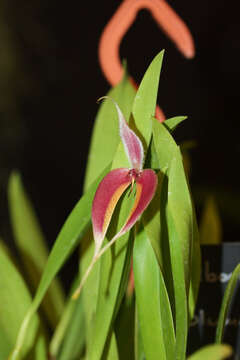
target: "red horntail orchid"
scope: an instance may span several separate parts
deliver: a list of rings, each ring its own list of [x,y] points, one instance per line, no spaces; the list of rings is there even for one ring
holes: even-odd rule
[[[92,206],[92,219],[93,233],[95,244],[95,249],[93,258],[79,286],[72,297],[77,299],[83,286],[95,263],[108,248],[121,236],[131,229],[149,204],[153,197],[157,186],[157,176],[153,170],[149,169],[143,169],[144,155],[143,147],[140,139],[129,127],[117,103],[113,100],[118,114],[120,133],[120,137],[132,168],[118,168],[111,171],[106,175],[100,183],[95,194]],[[113,214],[115,208],[121,196],[127,188],[132,187],[136,183],[136,191],[135,200],[129,215],[125,223],[117,234],[102,248],[102,245]]]

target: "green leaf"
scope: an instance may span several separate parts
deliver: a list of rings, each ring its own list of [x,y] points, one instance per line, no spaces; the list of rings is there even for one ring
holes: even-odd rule
[[[182,253],[184,265],[185,278],[186,284],[186,288],[188,291],[190,279],[191,249],[192,245],[193,225],[193,215],[192,202],[187,183],[183,166],[181,154],[179,149],[177,150],[172,161],[171,166],[169,170],[168,193],[168,206],[171,212],[174,221],[181,245],[182,249]]]
[[[9,360],[13,360],[18,359],[19,352],[23,344],[30,320],[37,310],[53,279],[61,267],[75,248],[86,231],[90,224],[91,214],[91,206],[93,198],[99,183],[104,175],[110,170],[108,166],[99,177],[92,185],[89,190],[79,201],[67,219],[58,236],[48,259],[44,272],[35,296],[21,326],[14,351]]]
[[[181,244],[172,215],[170,212],[170,209],[167,209],[167,214],[168,238],[170,250],[170,257],[173,281],[174,295],[175,324],[176,330],[175,360],[180,360],[185,359],[186,351],[187,338],[188,326],[188,311],[186,289],[184,278],[184,266],[182,253],[181,248]]]
[[[48,360],[48,356],[47,345],[45,337],[41,334],[38,336],[38,340],[36,344],[33,348],[33,355],[30,357],[38,360]]]
[[[15,342],[23,319],[31,303],[31,296],[22,278],[11,261],[1,246],[0,251],[0,304],[1,302],[0,311],[0,358],[5,359],[7,358]],[[21,354],[23,356],[27,354],[35,343],[39,326],[39,321],[36,314],[29,328]],[[42,333],[39,338],[41,342],[37,341],[35,356],[37,351],[41,351],[43,344],[40,343],[43,342]],[[41,357],[35,359],[44,359]]]
[[[178,146],[169,132],[163,124],[159,123],[159,121],[154,118],[152,119],[153,125],[153,135],[154,145],[157,155],[159,163],[159,165],[161,169],[165,169],[169,168],[172,160],[178,150]]]
[[[143,219],[144,229],[150,241],[156,256],[158,262],[161,269],[163,265],[162,255],[161,242],[161,233],[160,210],[160,202],[162,189],[162,185],[164,176],[164,174],[160,172],[158,174],[158,186],[154,197],[148,207],[143,214]]]
[[[71,300],[73,299],[68,299],[67,303],[65,305],[64,311],[60,320],[55,330],[50,343],[49,350],[51,357],[55,358],[58,354],[59,352],[59,348],[60,348],[65,336],[68,336],[67,330],[75,308],[78,302],[74,301]]]
[[[151,138],[152,132],[152,118],[155,114],[159,83],[160,75],[162,64],[163,59],[164,51],[161,51],[152,61],[144,75],[136,94],[132,108],[132,112],[134,123],[135,129],[133,126],[133,129],[140,137],[143,143],[146,152]],[[130,120],[130,125],[132,125],[131,122]]]
[[[91,343],[91,336],[92,326],[94,315],[96,311],[98,292],[99,282],[99,278],[100,260],[94,266],[82,290],[83,305],[84,309],[85,321],[86,343],[87,349]],[[95,247],[93,238],[92,229],[89,230],[82,240],[81,244],[80,267],[80,272],[81,276],[85,273],[93,257]]]
[[[86,337],[85,330],[85,323],[82,293],[76,301],[73,301],[71,297],[78,284],[78,276],[73,282],[69,297],[66,304],[64,311],[56,329],[50,343],[50,351],[51,357],[56,358],[56,357],[62,360],[65,359],[74,359],[79,358],[84,346],[85,338]]]
[[[205,202],[203,211],[200,224],[200,240],[201,244],[220,244],[222,241],[222,228],[217,206],[213,196],[208,196]]]
[[[169,131],[171,131],[175,130],[178,125],[182,122],[187,119],[187,116],[175,116],[177,117],[173,117],[165,120],[163,124],[164,124]]]
[[[233,295],[235,289],[240,275],[240,264],[238,264],[234,270],[232,274],[231,278],[228,283],[227,287],[225,291],[221,307],[216,332],[216,337],[215,342],[217,343],[221,343],[222,341],[224,329],[225,324],[230,305]]]
[[[183,167],[182,158],[179,148],[166,128],[153,118],[153,136],[155,147],[159,161],[160,167],[167,174],[163,190],[164,191],[161,202],[161,215],[163,228],[161,241],[164,261],[163,267],[163,271],[173,311],[176,327],[176,358],[181,359],[185,357],[188,323],[188,291],[190,284],[190,268],[193,260],[192,255],[192,244],[195,244],[194,256],[199,256],[197,249],[198,240],[195,238],[197,234],[193,208],[191,196],[189,192],[188,184]],[[196,267],[194,276],[191,280],[199,282],[198,277],[198,267]],[[198,283],[194,285],[194,295],[198,287]],[[163,214],[166,210],[166,215]]]
[[[160,269],[153,250],[145,231],[142,229],[135,241],[134,246],[133,259],[135,286],[137,306],[144,351],[148,360],[167,359],[174,359],[175,338],[173,322],[170,304],[162,273]]]
[[[182,161],[181,152],[170,134],[164,126],[154,119],[153,120],[153,136],[156,150],[161,168],[168,168],[169,175],[168,188],[168,207],[170,208],[182,248],[183,259],[185,267],[185,273],[186,289],[189,289],[190,273],[191,250],[193,227],[193,212],[191,196],[190,195]]]
[[[112,160],[120,141],[118,117],[113,105],[110,101],[103,101],[100,106],[94,125],[87,165],[85,180],[85,190],[91,184],[102,171]],[[126,72],[121,82],[114,88],[109,91],[108,96],[114,99],[118,104],[127,120],[129,118],[133,100],[136,92],[129,80],[128,75]]]
[[[196,215],[194,209],[193,210],[193,235],[192,248],[191,269],[190,279],[189,300],[189,314],[190,320],[194,317],[196,305],[197,302],[200,283],[201,275],[201,252],[200,245],[198,228],[197,224]]]
[[[109,352],[108,352],[106,360],[119,360],[119,357],[117,344],[116,337],[114,332],[112,332],[110,343],[109,350]]]
[[[47,261],[48,254],[48,250],[46,246],[44,237],[41,228],[30,201],[26,194],[19,173],[12,173],[9,180],[8,191],[9,210],[16,244],[22,258],[27,277],[29,279],[30,287],[34,290],[36,289]],[[64,293],[59,281],[54,280],[43,302],[43,308],[52,326],[55,327],[64,308]]]
[[[189,357],[188,356],[188,360],[222,360],[227,358],[232,355],[232,350],[230,346],[228,345],[209,345],[199,350]]]
[[[82,297],[81,295],[74,304],[74,307],[71,318],[69,322],[69,325],[65,333],[64,340],[61,348],[61,352],[57,359],[61,360],[74,360],[80,357],[82,350],[83,350],[85,337],[84,335],[85,331],[84,315],[83,310]],[[70,301],[72,304],[73,302],[71,299]]]
[[[134,359],[137,360],[145,360],[146,358],[144,351],[142,339],[141,330],[139,322],[139,319],[137,310],[137,306],[135,306],[135,332],[134,345],[135,355]]]
[[[154,143],[153,138],[152,138],[150,143],[146,157],[145,164],[145,168],[150,168],[155,170],[159,170],[160,166],[159,167],[159,162]]]

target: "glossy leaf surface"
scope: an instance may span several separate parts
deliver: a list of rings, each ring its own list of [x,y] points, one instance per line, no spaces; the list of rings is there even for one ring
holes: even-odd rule
[[[153,118],[153,139],[160,167],[167,174],[164,183],[163,194],[161,202],[161,224],[163,225],[161,246],[163,253],[162,258],[164,259],[163,270],[168,290],[176,325],[176,358],[180,359],[185,356],[188,324],[188,292],[191,278],[190,267],[192,263],[192,259],[191,250],[193,241],[199,242],[195,239],[196,233],[194,230],[194,215],[191,198],[182,162],[180,150],[167,129]],[[200,269],[196,267],[197,272],[192,279],[196,282],[194,292],[198,289]],[[194,255],[199,256],[196,250]]]
[[[133,257],[134,275],[137,306],[143,345],[146,358],[150,360],[160,359],[174,359],[175,338],[172,314],[170,305],[162,273],[161,272],[157,260],[146,232],[142,228],[142,230],[135,239]]]
[[[153,120],[153,136],[155,147],[159,161],[160,168],[164,169],[168,169],[169,176],[168,185],[168,193],[167,200],[168,206],[171,210],[171,212],[181,244],[183,260],[184,262],[184,269],[187,294],[190,284],[190,270],[192,259],[192,247],[194,242],[195,249],[194,256],[201,256],[197,250],[199,246],[199,241],[196,229],[196,224],[193,206],[188,184],[183,165],[181,153],[179,148],[166,128],[154,119]],[[200,268],[196,267],[197,274],[194,276],[195,281],[199,283],[200,275]],[[193,260],[200,264],[199,258]],[[194,287],[197,289],[198,285]]]
[[[154,116],[156,107],[160,75],[163,60],[164,52],[165,51],[161,51],[152,61],[147,70],[142,80],[138,89],[133,103],[132,112],[134,123],[133,129],[140,138],[142,140],[144,149],[146,151],[151,139],[152,131],[152,117]],[[131,126],[131,120],[130,123]]]

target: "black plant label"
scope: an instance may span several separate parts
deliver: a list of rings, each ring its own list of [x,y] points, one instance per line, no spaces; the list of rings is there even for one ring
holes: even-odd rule
[[[197,306],[194,318],[191,323],[189,333],[188,350],[189,354],[207,344],[215,343],[215,335],[218,318],[221,304],[225,290],[233,270],[240,262],[240,243],[225,243],[221,245],[205,245],[201,247],[202,253],[202,268],[201,281]],[[224,335],[223,342],[232,345],[235,354],[233,359],[240,359],[240,287],[239,280],[232,300],[229,313],[227,318]]]

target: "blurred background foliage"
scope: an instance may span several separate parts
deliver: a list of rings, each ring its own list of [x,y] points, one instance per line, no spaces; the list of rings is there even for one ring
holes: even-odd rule
[[[103,28],[121,1],[106,0],[95,2],[31,0],[0,0],[0,194],[0,234],[10,245],[12,236],[9,225],[6,197],[6,185],[10,172],[17,168],[22,175],[24,184],[34,204],[50,246],[54,240],[67,215],[81,195],[86,160],[91,131],[97,109],[96,99],[105,94],[109,87],[100,70],[97,55],[98,40]],[[196,58],[190,61],[184,59],[156,25],[147,11],[141,11],[121,46],[121,55],[128,60],[129,73],[139,82],[150,61],[164,47],[166,51],[159,93],[159,102],[167,117],[178,115],[188,115],[188,120],[176,130],[177,142],[193,140],[197,145],[189,151],[191,167],[191,183],[199,217],[210,195],[214,197],[221,225],[221,238],[225,241],[238,241],[240,218],[238,208],[240,199],[238,161],[240,151],[239,134],[240,127],[239,123],[240,41],[240,30],[238,4],[235,0],[227,8],[225,0],[193,2],[186,1],[176,2],[168,1],[191,28],[196,44]]]

